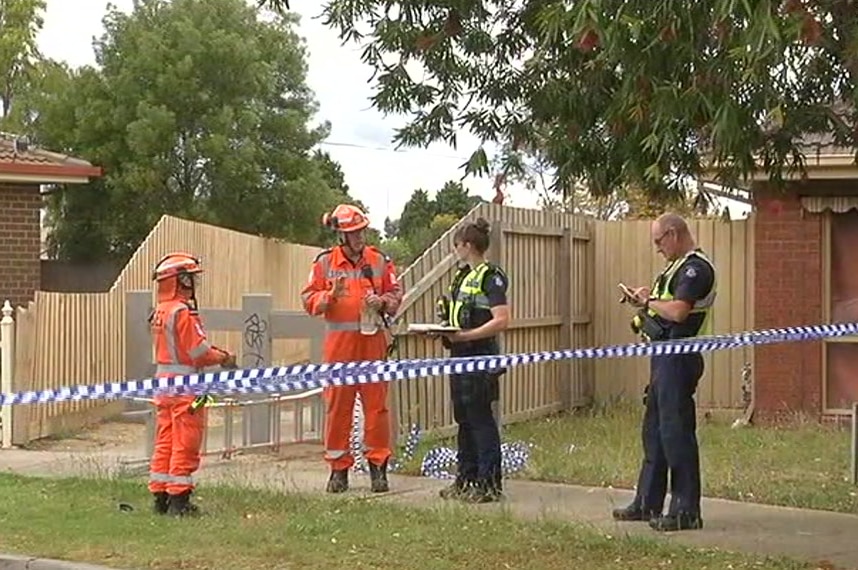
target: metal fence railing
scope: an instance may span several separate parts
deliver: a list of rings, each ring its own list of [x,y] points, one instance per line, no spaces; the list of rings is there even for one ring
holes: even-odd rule
[[[284,445],[299,443],[318,443],[322,441],[325,417],[322,388],[299,393],[282,395],[274,394],[267,398],[255,400],[240,400],[232,398],[223,398],[206,406],[208,411],[207,424],[201,454],[205,456],[217,456],[224,460],[242,452],[253,450],[263,450],[277,453]],[[154,448],[156,415],[154,407],[146,415],[145,441],[141,447],[141,456],[124,459],[123,465],[126,469],[135,470],[146,466]],[[255,442],[251,439],[250,427],[245,409],[258,405],[267,416],[269,441]],[[153,399],[135,398],[139,402],[153,403]]]

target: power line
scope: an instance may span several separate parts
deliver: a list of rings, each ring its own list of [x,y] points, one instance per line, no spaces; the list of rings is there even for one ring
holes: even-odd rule
[[[355,143],[351,143],[330,141],[323,141],[318,144],[328,146],[353,148],[365,150],[391,152],[395,153],[412,154],[418,153],[427,156],[432,156],[440,158],[445,158],[466,161],[470,159],[464,157],[437,153],[431,151],[420,149],[398,149],[390,147],[382,147],[363,145]]]

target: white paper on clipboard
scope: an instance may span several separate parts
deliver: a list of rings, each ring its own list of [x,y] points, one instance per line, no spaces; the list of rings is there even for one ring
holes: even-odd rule
[[[407,332],[412,333],[447,332],[456,332],[462,330],[458,327],[441,325],[430,323],[412,323],[408,325]]]

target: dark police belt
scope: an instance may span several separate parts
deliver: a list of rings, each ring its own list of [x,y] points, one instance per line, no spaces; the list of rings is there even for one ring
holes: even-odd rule
[[[665,326],[656,318],[649,314],[649,312],[645,309],[641,309],[638,314],[641,320],[640,332],[648,337],[651,341],[659,341],[668,339],[670,336],[670,328]]]

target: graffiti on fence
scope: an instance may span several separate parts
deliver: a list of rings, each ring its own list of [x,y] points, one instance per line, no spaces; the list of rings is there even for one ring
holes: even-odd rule
[[[243,367],[256,368],[261,367],[265,365],[264,348],[264,344],[267,340],[268,326],[268,322],[260,317],[257,313],[253,313],[244,321],[245,327],[243,337],[244,347],[242,360]]]

